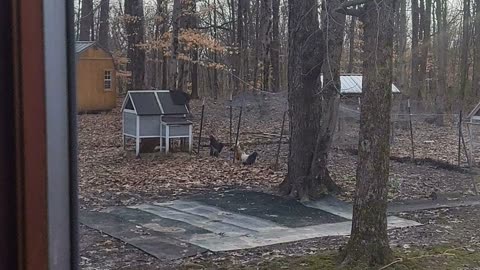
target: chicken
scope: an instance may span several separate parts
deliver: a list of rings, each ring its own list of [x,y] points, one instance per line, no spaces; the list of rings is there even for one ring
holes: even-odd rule
[[[212,135],[210,135],[210,156],[213,156],[218,157],[222,150],[224,146],[224,144],[220,142]]]
[[[258,156],[258,152],[254,152],[249,155],[246,154],[239,143],[238,143],[230,150],[234,151],[235,155],[235,159],[242,162],[243,165],[252,165],[255,163]]]

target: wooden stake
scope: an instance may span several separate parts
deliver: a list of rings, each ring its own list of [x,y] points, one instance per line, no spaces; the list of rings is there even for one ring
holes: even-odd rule
[[[200,129],[199,133],[198,150],[198,155],[200,155],[201,140],[202,136],[203,126],[204,114],[205,102],[205,98],[203,98],[202,105],[201,116]]]
[[[286,110],[283,115],[283,117],[281,129],[280,136],[279,140],[278,145],[276,156],[275,166],[275,170],[278,170],[279,156],[282,142],[284,130],[285,121],[287,112]]]
[[[410,102],[410,99],[408,99],[407,102],[408,111],[409,115],[409,122],[410,132],[411,148],[412,162],[415,162],[414,142],[413,131],[412,118]]]

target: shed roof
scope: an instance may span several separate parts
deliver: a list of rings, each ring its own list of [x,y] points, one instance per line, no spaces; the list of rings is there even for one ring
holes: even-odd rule
[[[341,75],[340,77],[341,87],[340,91],[342,95],[355,94],[361,94],[362,92],[362,86],[363,76],[361,75]],[[400,93],[400,91],[392,82],[392,93]],[[323,74],[321,77],[322,81],[323,79]]]
[[[92,46],[96,44],[96,42],[94,41],[76,41],[75,44],[75,53],[78,54],[84,51]]]
[[[183,115],[189,113],[186,105],[178,105],[174,103],[171,95],[169,90],[138,90],[134,91],[129,91],[126,97],[122,107],[122,111],[129,108],[126,108],[130,101],[133,103],[133,108],[137,115]]]

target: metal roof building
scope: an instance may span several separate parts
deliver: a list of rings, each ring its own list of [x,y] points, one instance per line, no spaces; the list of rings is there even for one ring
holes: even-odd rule
[[[178,99],[174,91],[164,90],[140,90],[136,91],[129,91],[126,96],[122,106],[122,119],[124,146],[126,137],[134,138],[136,141],[136,155],[139,155],[139,147],[141,138],[159,138],[160,142],[160,149],[169,152],[170,144],[170,140],[175,138],[184,139],[188,138],[189,142],[189,152],[192,148],[192,122],[187,120],[186,116],[189,112],[186,102],[186,100]],[[165,145],[162,144],[165,140]]]
[[[341,87],[340,91],[342,95],[360,95],[362,92],[362,86],[363,76],[361,75],[341,75],[340,77]],[[400,94],[400,90],[393,84],[392,85],[392,93],[396,94]],[[323,74],[321,78],[323,82]]]

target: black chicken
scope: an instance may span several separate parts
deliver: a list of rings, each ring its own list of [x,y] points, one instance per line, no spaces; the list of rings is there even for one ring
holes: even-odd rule
[[[253,152],[252,154],[248,155],[248,157],[243,161],[243,165],[253,165],[255,162],[257,158],[258,154],[257,152]]]
[[[222,150],[224,146],[224,144],[220,142],[212,135],[210,135],[210,145],[209,143],[210,149],[210,156],[213,156],[218,157]]]

